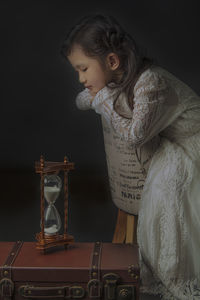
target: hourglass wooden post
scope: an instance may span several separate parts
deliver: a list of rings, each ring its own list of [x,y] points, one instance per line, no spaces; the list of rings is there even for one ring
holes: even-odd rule
[[[44,160],[43,156],[41,156],[39,161],[35,162],[35,171],[40,174],[41,184],[40,208],[41,222],[41,232],[36,234],[37,243],[36,244],[36,248],[45,252],[45,250],[54,247],[61,245],[65,245],[65,246],[74,241],[74,237],[67,233],[68,229],[68,172],[74,168],[74,163],[68,162],[66,155],[64,158],[64,162],[52,162]],[[60,223],[60,218],[54,205],[54,203],[56,200],[55,195],[59,194],[62,184],[60,183],[61,179],[57,176],[60,172],[64,172],[64,231],[62,235],[58,233],[60,226],[56,226],[56,224],[50,227],[47,227],[47,222],[45,219],[45,199],[50,196],[49,205],[47,208],[47,215],[57,216],[59,225]],[[60,189],[52,185],[52,180],[53,180],[58,184],[60,184]],[[46,192],[44,192],[45,188],[45,180],[48,184],[48,179],[51,185],[46,187]],[[53,195],[52,191],[54,191],[54,195]]]
[[[64,219],[65,217],[64,222],[64,234],[65,238],[67,236],[68,224],[68,170],[66,170],[68,169],[64,170],[64,196],[65,194],[64,203],[64,213],[65,211]],[[64,159],[64,163],[66,166],[67,169],[67,162],[68,164],[67,158],[65,155]]]

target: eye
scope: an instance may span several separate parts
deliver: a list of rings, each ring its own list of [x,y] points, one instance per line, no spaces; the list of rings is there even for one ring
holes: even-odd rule
[[[84,68],[83,70],[82,68],[82,72],[86,72],[88,68]]]

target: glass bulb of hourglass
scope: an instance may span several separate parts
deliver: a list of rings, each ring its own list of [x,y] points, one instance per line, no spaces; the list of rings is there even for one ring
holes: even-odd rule
[[[58,212],[54,204],[60,193],[62,185],[62,182],[59,176],[55,175],[46,175],[44,179],[44,196],[48,204],[48,205],[45,210],[44,215],[44,231],[46,235],[52,235],[57,234],[61,227],[61,220]]]

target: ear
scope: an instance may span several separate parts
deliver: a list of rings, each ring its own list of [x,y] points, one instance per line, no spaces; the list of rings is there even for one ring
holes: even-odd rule
[[[114,53],[110,53],[110,55],[109,53],[106,60],[107,62],[107,64],[110,70],[114,71],[115,70],[119,67],[120,63],[120,61],[118,55]]]

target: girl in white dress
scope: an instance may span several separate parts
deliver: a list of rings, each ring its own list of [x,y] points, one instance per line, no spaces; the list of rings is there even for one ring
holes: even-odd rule
[[[62,53],[70,62],[79,75],[79,79],[85,88],[77,97],[76,102],[80,109],[92,109],[101,115],[107,127],[112,129],[115,134],[120,137],[120,141],[131,151],[140,147],[145,147],[150,142],[156,140],[157,145],[145,170],[145,180],[138,215],[138,228],[137,237],[140,255],[141,283],[141,291],[161,295],[163,299],[200,299],[200,139],[200,99],[192,89],[171,74],[140,54],[132,37],[126,33],[113,17],[101,15],[92,15],[82,18],[80,22],[71,29],[62,47]],[[129,203],[123,210],[137,215],[136,208]]]

